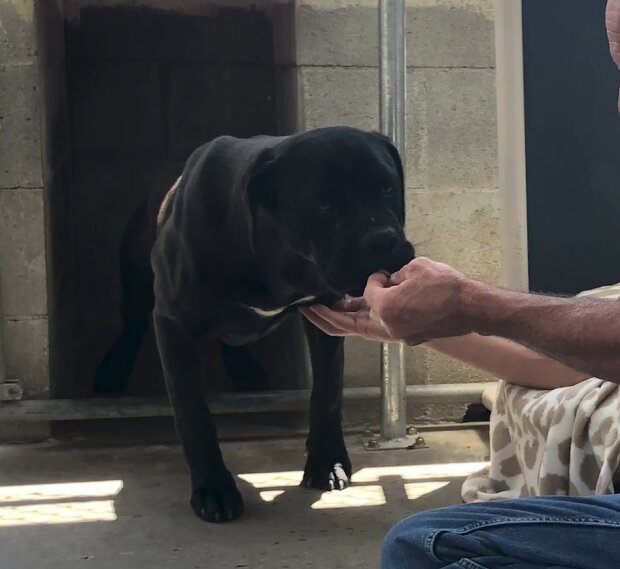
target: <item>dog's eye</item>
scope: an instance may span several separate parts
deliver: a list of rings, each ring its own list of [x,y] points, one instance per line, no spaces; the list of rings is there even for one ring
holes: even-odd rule
[[[387,186],[387,187],[382,188],[380,193],[385,196],[389,195],[392,193],[393,189],[391,186]]]

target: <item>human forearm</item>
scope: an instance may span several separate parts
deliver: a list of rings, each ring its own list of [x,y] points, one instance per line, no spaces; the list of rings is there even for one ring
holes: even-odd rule
[[[470,335],[432,340],[425,345],[434,350],[473,366],[511,383],[539,389],[550,389],[572,385],[589,378],[588,374],[570,368],[535,351],[507,339],[491,336],[482,336],[475,333]]]
[[[483,335],[499,336],[526,346],[585,374],[620,383],[620,303],[606,300],[575,298],[567,299],[521,293],[499,289],[482,283],[471,282],[463,294],[463,313],[473,330]]]
[[[365,338],[385,342],[401,341],[409,345],[432,344],[453,356],[489,371],[512,382],[543,387],[557,372],[559,384],[568,384],[593,376],[620,383],[620,302],[588,299],[566,299],[507,291],[470,279],[452,267],[420,256],[389,277],[379,272],[369,277],[363,297],[340,304],[332,309],[324,306],[309,307],[305,313],[312,322],[329,335],[356,334]],[[511,340],[549,358],[540,358],[493,339],[477,345],[475,354],[468,354],[468,345],[457,341],[441,343],[438,339],[463,337],[473,333]],[[565,367],[581,373],[573,375]],[[564,364],[564,369],[557,368],[557,362]]]

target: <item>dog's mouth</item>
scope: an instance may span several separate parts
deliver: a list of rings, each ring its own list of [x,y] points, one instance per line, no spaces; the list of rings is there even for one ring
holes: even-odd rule
[[[356,297],[362,296],[369,276],[374,273],[379,272],[383,272],[389,275],[399,270],[415,258],[415,251],[413,246],[409,241],[404,241],[386,258],[377,260],[349,273],[339,272],[333,273],[328,280],[332,289],[338,294]]]
[[[368,274],[383,271],[389,274],[396,272],[415,258],[415,250],[412,244],[408,241],[403,241],[387,259],[378,259]]]

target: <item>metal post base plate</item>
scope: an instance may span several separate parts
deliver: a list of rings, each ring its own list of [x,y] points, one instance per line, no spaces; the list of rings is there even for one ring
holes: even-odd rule
[[[360,436],[360,440],[365,450],[370,451],[393,450],[413,450],[429,448],[424,437],[413,427],[407,428],[407,435],[399,438],[386,440],[381,438],[380,435],[376,434],[369,430],[365,430],[363,435]]]

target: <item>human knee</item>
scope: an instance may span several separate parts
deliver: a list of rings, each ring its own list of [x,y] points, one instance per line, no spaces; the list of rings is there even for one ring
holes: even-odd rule
[[[423,512],[409,517],[402,520],[392,527],[385,537],[382,545],[381,562],[381,569],[405,569],[409,568],[424,569],[433,569],[438,566],[427,548],[430,536],[433,532],[432,525],[429,521],[427,513]]]

